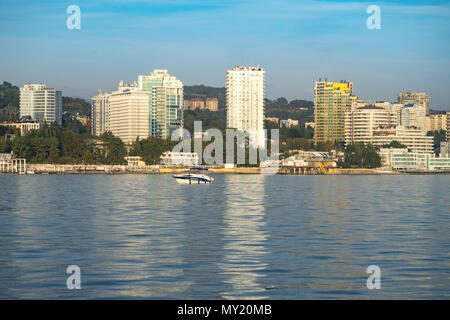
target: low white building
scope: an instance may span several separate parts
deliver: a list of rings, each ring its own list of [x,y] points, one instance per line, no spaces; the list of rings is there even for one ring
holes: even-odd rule
[[[409,152],[406,148],[402,149],[398,148],[381,148],[379,152],[380,156],[381,156],[382,166],[391,168],[397,170],[413,169],[424,170],[450,170],[450,158],[438,158],[433,155],[435,154],[425,154]]]
[[[161,157],[161,162],[160,160],[161,165],[165,165],[170,166],[175,165],[190,166],[194,166],[198,165],[199,161],[199,158],[197,153],[178,152],[165,152]]]
[[[4,126],[18,128],[20,131],[20,135],[24,136],[28,134],[30,130],[36,130],[40,129],[40,123],[34,120],[29,116],[24,116],[18,121],[20,122],[6,122],[0,123],[0,126]]]

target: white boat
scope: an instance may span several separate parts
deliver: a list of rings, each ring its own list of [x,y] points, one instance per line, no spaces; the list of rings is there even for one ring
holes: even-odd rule
[[[204,173],[204,172],[209,170],[208,169],[200,168],[191,168],[188,173],[173,176],[177,182],[177,183],[182,184],[211,184],[214,180],[215,179],[209,176]]]

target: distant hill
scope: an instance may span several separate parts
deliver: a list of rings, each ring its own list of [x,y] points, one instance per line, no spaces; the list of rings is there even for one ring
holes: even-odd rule
[[[64,97],[62,99],[63,108],[63,112],[68,112],[73,114],[78,113],[82,115],[91,116],[91,104],[85,100],[80,98]]]
[[[265,117],[276,117],[280,119],[288,119],[299,120],[299,123],[302,124],[306,122],[313,121],[314,116],[314,112],[313,108],[314,104],[312,101],[302,100],[293,100],[289,102],[286,98],[282,97],[273,100],[265,99]]]

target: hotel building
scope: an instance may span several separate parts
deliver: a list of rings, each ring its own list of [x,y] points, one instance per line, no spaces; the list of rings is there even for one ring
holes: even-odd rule
[[[62,123],[62,92],[51,88],[47,88],[45,84],[30,84],[28,85],[24,85],[20,90],[20,117],[31,116],[33,120],[35,120],[41,124],[47,123],[48,124],[55,122],[61,125]]]
[[[398,104],[399,103],[404,105],[409,104],[418,104],[422,105],[425,109],[425,113],[428,114],[429,112],[429,100],[430,102],[429,96],[425,93],[418,93],[410,91],[406,91],[408,92],[400,93],[397,97]]]
[[[121,80],[117,91],[112,92],[109,98],[109,130],[114,135],[122,139],[125,144],[132,144],[138,137],[142,139],[149,137],[149,96],[147,92],[138,88],[136,83],[128,85],[124,84]]]
[[[353,83],[344,81],[336,82],[319,81],[315,83],[314,96],[315,132],[315,143],[330,141],[345,141],[345,115],[351,109],[352,101],[356,98],[352,96],[353,92]]]
[[[264,118],[264,93],[265,88],[264,84],[265,74],[265,70],[260,67],[243,67],[239,66],[226,71],[226,93],[227,115],[227,127],[247,132],[254,137],[252,141],[255,147],[264,147],[265,143],[264,130],[263,124]]]

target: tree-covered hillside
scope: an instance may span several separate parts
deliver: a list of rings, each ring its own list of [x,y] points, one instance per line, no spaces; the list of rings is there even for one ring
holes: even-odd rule
[[[300,127],[306,122],[314,121],[314,117],[313,102],[305,100],[293,100],[289,102],[286,98],[282,97],[273,100],[265,99],[265,116],[270,118],[271,117],[276,117],[280,119],[288,119],[299,120]]]
[[[91,116],[91,104],[85,100],[80,98],[64,97],[62,99],[63,108],[63,112],[68,112],[74,114],[78,113],[81,115]]]
[[[19,88],[10,84],[9,82],[4,81],[0,86],[0,122],[5,121],[14,121],[18,119],[19,113]]]
[[[190,86],[184,86],[184,99],[189,100],[195,98],[208,98],[210,97],[218,99],[219,109],[225,109],[226,105],[226,90],[224,87],[220,88],[213,87],[202,85],[194,85]]]

